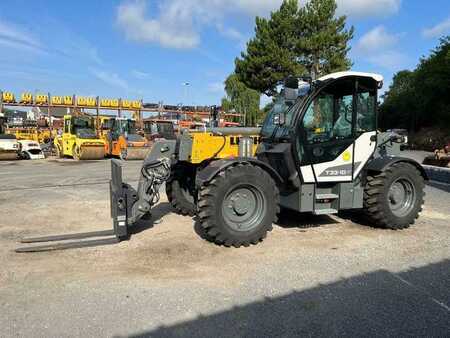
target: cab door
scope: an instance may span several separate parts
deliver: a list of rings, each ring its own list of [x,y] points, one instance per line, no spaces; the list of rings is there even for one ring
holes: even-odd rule
[[[360,100],[363,88],[359,88],[358,78],[350,77],[337,80],[321,89],[313,98],[305,108],[302,116],[297,127],[296,145],[301,175],[305,183],[340,182],[352,181],[357,175],[365,163],[372,154],[375,148],[375,142],[371,142],[371,135],[375,134],[375,117],[374,110],[375,106],[368,108],[367,99],[376,97],[367,90],[364,91],[364,98]],[[369,116],[370,123],[362,128],[359,124],[365,119],[360,118],[363,109]]]
[[[72,148],[71,141],[71,136],[72,138],[71,131],[71,118],[65,118],[64,121],[64,128],[62,136],[62,139],[63,153],[67,155],[71,155]]]

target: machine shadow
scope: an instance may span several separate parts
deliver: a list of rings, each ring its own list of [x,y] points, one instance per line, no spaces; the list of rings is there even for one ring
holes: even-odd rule
[[[161,202],[151,209],[151,216],[147,219],[142,219],[137,222],[130,230],[131,235],[140,233],[141,232],[152,228],[166,215],[173,212],[172,206],[167,202]]]
[[[315,336],[322,337],[333,337],[390,336],[394,337],[411,336],[444,337],[450,332],[449,304],[450,300],[450,259],[434,264],[398,273],[393,273],[386,270],[379,270],[300,291],[295,291],[283,296],[263,299],[259,301],[234,307],[225,311],[208,315],[200,315],[195,319],[168,326],[161,326],[149,331],[138,333],[129,337],[262,337],[266,336],[289,337]]]
[[[441,190],[445,192],[450,193],[450,184],[442,183],[434,181],[427,181],[426,184],[428,186]]]

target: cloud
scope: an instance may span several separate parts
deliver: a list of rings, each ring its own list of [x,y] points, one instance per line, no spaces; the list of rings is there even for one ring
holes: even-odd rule
[[[21,27],[14,24],[3,21],[0,21],[0,45],[11,48],[29,51],[31,52],[46,53],[46,51],[38,40],[30,33]]]
[[[164,47],[177,48],[192,48],[197,46],[200,40],[199,35],[193,28],[192,20],[189,16],[190,12],[188,7],[186,8],[181,1],[166,2],[160,6],[160,16],[156,19],[151,19],[146,17],[146,2],[141,0],[122,4],[118,7],[117,14],[117,22],[120,28],[124,31],[125,35],[129,40],[139,42],[149,42],[158,43]]]
[[[384,26],[377,26],[362,36],[357,42],[354,50],[357,57],[363,58],[377,66],[393,71],[403,68],[405,64],[409,60],[407,56],[397,49],[400,39],[404,34],[400,33],[394,34],[387,31]]]
[[[401,69],[404,69],[409,60],[406,55],[398,51],[393,50],[389,50],[372,55],[367,58],[369,62],[380,67],[387,69],[391,71],[397,71]]]
[[[337,0],[338,9],[337,10],[338,14],[344,14],[355,18],[376,17],[385,17],[397,13],[400,9],[402,0]]]
[[[449,18],[445,20],[430,28],[427,28],[422,31],[422,35],[426,38],[435,38],[443,35],[448,32],[450,32],[450,16]]]
[[[363,53],[367,54],[375,51],[380,50],[387,49],[393,47],[398,41],[401,35],[402,34],[391,34],[387,32],[384,26],[377,26],[362,36],[357,43],[356,48]]]
[[[90,69],[91,73],[98,79],[104,82],[104,83],[113,87],[117,87],[125,90],[129,90],[129,86],[127,82],[118,75],[118,74],[101,70],[95,69]]]
[[[142,80],[148,79],[150,78],[150,74],[139,70],[132,70],[131,73],[131,75],[137,79]]]

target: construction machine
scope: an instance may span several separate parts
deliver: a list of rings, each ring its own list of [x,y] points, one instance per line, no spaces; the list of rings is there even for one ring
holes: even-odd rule
[[[138,134],[135,120],[122,117],[111,117],[107,118],[104,118],[101,125],[101,135],[105,142],[105,151],[107,155],[118,157],[123,160],[143,160],[150,150],[150,143],[145,138]]]
[[[105,156],[105,144],[104,140],[98,137],[95,130],[93,117],[85,115],[78,116],[68,115],[64,115],[64,124],[61,136],[57,135],[54,139],[54,146],[56,151],[57,157],[63,158],[65,156],[73,157],[76,160],[90,160],[103,159]]]
[[[381,75],[348,71],[329,74],[298,89],[298,81],[288,80],[280,98],[267,116],[260,131],[247,128],[214,128],[196,132],[184,132],[173,140],[157,140],[142,165],[139,183],[136,190],[122,181],[120,161],[112,160],[111,199],[111,212],[114,228],[108,233],[111,237],[100,243],[106,244],[128,238],[130,228],[141,219],[147,219],[159,198],[159,188],[165,181],[167,195],[175,209],[183,213],[195,214],[208,240],[220,245],[239,247],[258,243],[266,237],[279,213],[286,209],[322,215],[335,214],[342,210],[358,210],[365,215],[369,224],[377,227],[396,230],[408,228],[418,217],[424,202],[424,181],[428,178],[421,165],[413,160],[399,156],[401,140],[397,136],[377,132],[377,94],[384,80]],[[90,245],[84,242],[43,245],[39,247],[23,248],[18,251],[38,251]],[[30,242],[86,237],[91,235],[81,234],[24,240]],[[100,241],[93,240],[91,244],[96,246]]]
[[[0,112],[0,160],[13,160],[18,159],[20,145],[17,141],[16,137],[14,135],[6,134],[5,131],[6,118],[2,112]]]
[[[168,120],[154,119],[143,119],[143,129],[145,138],[149,141],[153,142],[159,139],[176,139],[176,134],[174,126],[172,121]]]

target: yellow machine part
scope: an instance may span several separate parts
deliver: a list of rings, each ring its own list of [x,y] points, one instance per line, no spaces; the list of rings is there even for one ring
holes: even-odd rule
[[[62,105],[63,103],[63,97],[61,96],[52,96],[51,99],[51,103],[54,105]]]
[[[137,100],[135,100],[131,102],[131,104],[132,108],[139,109],[141,109],[141,101]]]
[[[86,106],[87,102],[87,98],[85,97],[77,97],[77,105],[82,106]]]
[[[239,157],[239,135],[233,136],[219,136],[206,132],[194,132],[190,134],[192,141],[191,163],[197,164],[212,158],[218,158]],[[257,147],[260,142],[260,138],[259,135],[248,136],[253,139],[252,153],[255,154]]]
[[[48,102],[48,96],[45,94],[37,94],[35,98],[36,105],[37,104],[47,104]]]
[[[73,97],[71,96],[65,96],[64,95],[63,100],[64,105],[72,105],[73,103]]]
[[[131,108],[132,106],[132,102],[129,100],[122,100],[121,104],[122,108]]]
[[[29,104],[33,102],[33,95],[30,93],[26,92],[21,94],[21,98],[20,103],[27,104]]]
[[[86,106],[95,107],[97,104],[96,99],[91,97],[87,97],[86,100]]]
[[[110,107],[116,108],[119,107],[119,100],[117,99],[110,99]]]
[[[100,106],[105,107],[110,107],[111,103],[109,102],[112,100],[108,99],[101,99],[100,102]]]
[[[2,95],[2,99],[4,103],[15,103],[15,97],[13,93],[9,92],[3,92]]]

